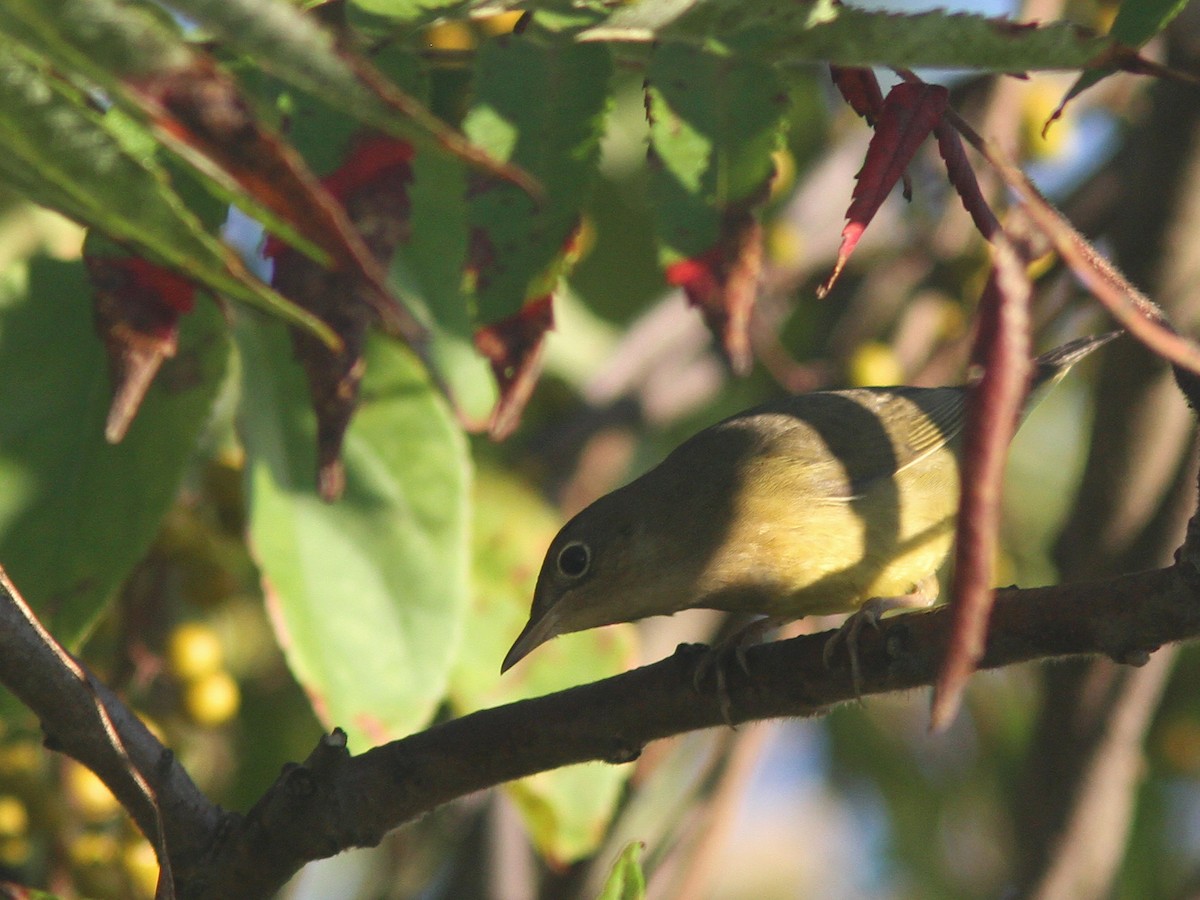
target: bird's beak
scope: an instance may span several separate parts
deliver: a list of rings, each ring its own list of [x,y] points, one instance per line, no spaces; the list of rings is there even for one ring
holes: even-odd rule
[[[508,652],[501,666],[501,674],[504,673],[538,646],[557,635],[557,617],[552,610],[538,618],[532,616]]]

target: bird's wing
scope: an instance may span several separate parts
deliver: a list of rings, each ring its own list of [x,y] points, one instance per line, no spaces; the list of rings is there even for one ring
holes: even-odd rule
[[[897,473],[917,465],[955,440],[962,431],[965,391],[961,388],[870,388],[807,394],[765,406],[727,421],[724,425],[754,432],[761,442],[756,450],[761,459],[785,460],[795,479],[802,483],[806,497],[840,502],[861,496],[877,479],[894,477]]]

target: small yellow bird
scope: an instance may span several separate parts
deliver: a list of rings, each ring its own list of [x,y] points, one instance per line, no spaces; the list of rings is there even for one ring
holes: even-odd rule
[[[565,524],[550,546],[537,581],[529,620],[502,663],[502,673],[555,635],[699,607],[759,615],[781,622],[816,614],[857,613],[854,622],[875,621],[887,609],[930,605],[937,600],[937,572],[951,548],[959,499],[959,457],[967,387],[916,388],[901,385],[803,394],[745,411],[695,434],[645,475],[594,502]],[[1120,332],[1072,341],[1036,358],[1032,388],[1056,382],[1075,363]]]

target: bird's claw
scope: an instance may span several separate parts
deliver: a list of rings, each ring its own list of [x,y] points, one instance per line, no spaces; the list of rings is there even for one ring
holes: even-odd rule
[[[833,658],[840,643],[845,643],[850,664],[852,682],[856,698],[862,699],[862,680],[858,649],[858,639],[864,625],[869,625],[878,632],[881,612],[875,607],[868,603],[846,619],[843,623],[826,642],[822,655],[823,663],[827,669],[832,668]]]
[[[764,633],[776,625],[771,619],[756,619],[710,647],[699,659],[693,672],[693,688],[699,694],[704,693],[702,686],[710,671],[715,673],[717,699],[723,719],[731,728],[735,728],[731,714],[732,701],[728,691],[727,668],[731,657],[744,674],[750,676],[750,669],[746,652],[748,645],[761,639]]]

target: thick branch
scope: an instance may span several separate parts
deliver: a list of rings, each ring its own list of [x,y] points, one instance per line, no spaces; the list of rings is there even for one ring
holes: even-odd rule
[[[486,710],[445,723],[408,738],[350,757],[337,732],[320,746],[306,765],[289,768],[239,826],[228,831],[201,890],[183,890],[184,897],[270,896],[302,863],[354,846],[376,844],[386,832],[460,796],[541,771],[586,761],[626,762],[635,758],[648,741],[723,724],[720,703],[711,689],[697,693],[692,684],[698,649],[686,646],[670,658],[623,675],[543,697]],[[1182,566],[1086,584],[998,592],[982,668],[995,668],[1035,659],[1101,654],[1121,662],[1141,664],[1163,643],[1200,637],[1200,584],[1187,582]],[[750,677],[731,666],[728,689],[734,723],[777,717],[818,715],[855,696],[848,665],[841,662],[827,670],[821,659],[828,633],[763,645],[747,651]],[[949,611],[939,609],[887,620],[878,633],[867,631],[860,642],[863,694],[876,694],[931,685],[949,633]]]
[[[199,790],[175,758],[113,692],[98,681],[47,634],[0,570],[0,682],[39,717],[47,746],[79,760],[99,776],[130,813],[154,846],[159,845],[159,822],[177,882],[185,883],[195,876],[205,850],[211,845],[223,814]],[[105,717],[116,734],[111,737]]]

